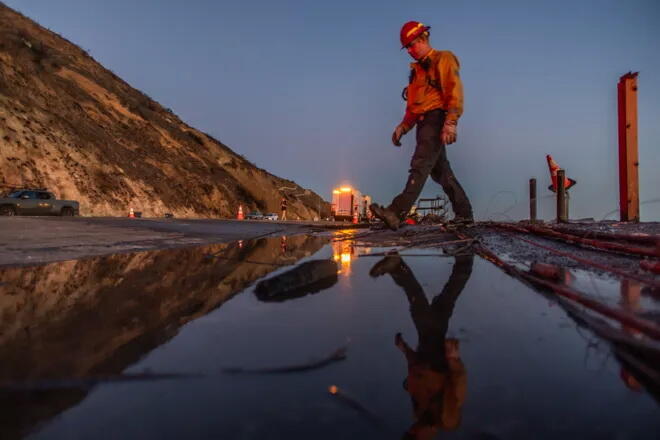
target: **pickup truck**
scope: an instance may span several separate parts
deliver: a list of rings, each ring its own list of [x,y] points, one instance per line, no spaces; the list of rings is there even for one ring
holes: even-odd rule
[[[22,189],[12,191],[4,197],[0,199],[0,215],[4,216],[25,215],[33,216],[42,215],[49,215],[72,216],[79,215],[79,202],[70,200],[57,200],[51,192],[39,189]]]
[[[260,211],[256,210],[258,211],[253,211],[248,213],[245,218],[249,220],[261,220],[265,217],[263,215]]]

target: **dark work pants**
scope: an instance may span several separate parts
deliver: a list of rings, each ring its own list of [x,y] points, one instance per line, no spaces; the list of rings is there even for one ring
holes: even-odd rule
[[[404,289],[409,302],[411,315],[418,333],[418,342],[417,351],[413,351],[407,347],[406,356],[409,362],[425,362],[439,370],[446,364],[444,345],[449,322],[453,312],[456,301],[471,276],[474,255],[455,256],[455,262],[448,280],[439,294],[433,298],[430,305],[422,288],[409,267],[403,260],[390,274],[395,283]]]
[[[445,118],[445,112],[440,109],[427,112],[422,120],[417,123],[416,137],[417,145],[410,164],[409,176],[403,192],[394,198],[389,208],[401,218],[407,214],[419,196],[429,175],[436,182],[440,184],[450,200],[454,212],[457,217],[468,218],[473,218],[471,205],[462,187],[454,175],[447,158],[446,148],[441,139],[441,133]]]

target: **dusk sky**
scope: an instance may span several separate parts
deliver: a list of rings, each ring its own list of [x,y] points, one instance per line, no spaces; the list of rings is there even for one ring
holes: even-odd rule
[[[460,61],[465,93],[465,113],[459,122],[457,143],[447,147],[450,163],[472,201],[477,219],[521,219],[528,214],[528,178],[537,177],[542,200],[539,217],[550,219],[554,214],[545,155],[550,154],[579,183],[571,192],[571,218],[593,217],[598,220],[618,207],[617,80],[627,71],[639,71],[639,150],[641,219],[660,222],[660,0],[451,1],[335,0],[326,2],[285,0],[204,1],[144,0],[2,0],[6,4],[85,49],[100,63],[180,116],[187,123],[215,137],[257,165],[330,198],[333,187],[349,183],[385,205],[403,188],[414,145],[414,132],[407,134],[400,149],[390,143],[391,132],[400,121],[405,105],[399,94],[407,81],[410,59],[399,43],[399,28],[410,19],[432,26],[431,43],[435,48],[454,51]],[[440,187],[429,179],[422,195],[431,196],[441,193]]]

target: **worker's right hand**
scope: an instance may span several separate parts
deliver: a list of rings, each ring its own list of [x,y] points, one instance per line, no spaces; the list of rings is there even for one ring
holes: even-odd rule
[[[457,121],[453,121],[447,120],[445,122],[441,132],[441,140],[444,145],[449,145],[456,142],[457,134]]]
[[[403,124],[399,124],[395,129],[392,135],[392,144],[398,147],[401,146],[400,140],[401,138],[407,131],[404,125]]]

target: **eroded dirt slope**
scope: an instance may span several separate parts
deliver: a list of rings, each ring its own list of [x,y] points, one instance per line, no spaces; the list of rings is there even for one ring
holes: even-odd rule
[[[48,187],[61,198],[80,200],[82,215],[126,215],[130,206],[148,216],[160,216],[168,212],[180,217],[234,217],[240,203],[247,210],[259,209],[266,212],[278,212],[281,196],[289,199],[289,219],[318,217],[318,206],[328,212],[328,203],[320,202],[319,196],[289,180],[277,177],[257,167],[212,137],[184,123],[172,112],[131,86],[102,66],[77,46],[0,3],[0,185],[31,185]]]

